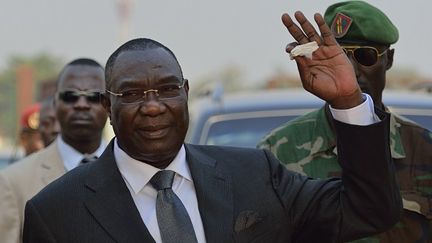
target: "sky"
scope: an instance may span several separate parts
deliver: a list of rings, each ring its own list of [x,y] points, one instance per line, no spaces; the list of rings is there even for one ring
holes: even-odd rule
[[[291,14],[300,9],[310,20],[315,12],[324,13],[327,6],[339,1],[319,0],[196,0],[166,1],[132,0],[129,25],[128,38],[123,38],[118,9],[119,0],[4,0],[0,0],[0,69],[5,67],[8,57],[14,54],[29,56],[42,52],[47,52],[62,58],[66,62],[79,57],[91,57],[104,65],[110,54],[127,39],[138,37],[152,38],[164,44],[174,51],[182,66],[185,77],[189,78],[191,85],[196,80],[215,74],[233,65],[241,71],[247,81],[259,81],[267,78],[278,71],[297,73],[295,63],[289,59],[284,50],[286,44],[294,41],[280,21],[280,16],[285,12]],[[368,2],[384,11],[399,29],[400,39],[394,46],[395,50],[394,68],[418,71],[421,76],[432,77],[429,55],[431,51],[429,47],[432,42],[432,34],[428,15],[432,6],[432,2],[426,0],[396,1],[374,0]]]

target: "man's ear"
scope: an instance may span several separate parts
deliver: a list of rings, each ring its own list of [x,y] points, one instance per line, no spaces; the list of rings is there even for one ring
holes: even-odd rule
[[[394,58],[394,51],[396,50],[392,49],[389,48],[387,52],[387,61],[386,70],[389,70],[392,66]]]
[[[184,79],[184,83],[185,81],[184,86],[184,87],[187,97],[188,97],[189,88],[188,79]]]
[[[58,102],[57,98],[58,100],[58,96],[56,92],[53,97],[52,103],[54,108],[55,109]]]
[[[106,93],[105,94],[101,94],[101,103],[104,108],[106,111],[110,120],[110,125],[111,123],[111,106],[110,95]]]

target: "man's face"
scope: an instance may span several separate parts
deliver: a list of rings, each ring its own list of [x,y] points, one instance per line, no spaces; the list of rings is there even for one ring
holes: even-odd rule
[[[39,131],[43,140],[45,147],[52,143],[53,142],[60,131],[60,127],[55,115],[55,112],[54,107],[52,103],[48,104],[43,104],[40,111],[40,118]]]
[[[358,51],[359,55],[355,55],[352,51],[348,51],[347,55],[351,62],[354,68],[359,85],[362,91],[370,95],[376,105],[381,106],[382,104],[382,93],[386,83],[386,71],[391,68],[393,62],[393,58],[394,50],[390,49],[386,46],[370,44],[371,45],[359,44],[354,44],[340,43],[341,48],[347,47],[348,50],[353,50],[352,46],[365,47],[372,47],[376,49],[378,54],[376,57],[377,58],[375,63],[371,61],[370,55],[375,52],[368,51],[363,53],[359,52]],[[371,65],[369,64],[374,63]]]
[[[118,140],[119,145],[129,156],[159,168],[164,167],[175,157],[184,141],[188,126],[189,119],[187,102],[188,88],[188,81],[178,92],[177,96],[167,99],[163,99],[161,94],[157,95],[154,91],[144,94],[144,91],[152,89],[162,90],[163,85],[181,85],[183,80],[181,70],[175,59],[165,50],[161,48],[122,52],[117,58],[112,70],[111,86],[109,90],[115,93],[124,93],[132,90],[138,92],[141,97],[137,103],[126,104],[124,98],[107,94],[104,104],[109,114],[114,131]]]
[[[79,96],[77,100],[73,101],[73,99],[63,100],[58,94],[55,101],[56,115],[61,127],[61,135],[65,142],[73,146],[83,142],[100,141],[102,133],[107,117],[105,110],[100,102],[95,102],[83,95]],[[95,91],[103,93],[105,89],[104,74],[103,69],[99,67],[87,65],[69,65],[64,70],[59,80],[58,93],[59,94],[65,91],[74,91],[72,92],[83,91],[90,92]]]
[[[26,156],[28,155],[44,148],[44,146],[43,142],[41,138],[41,134],[36,130],[32,130],[30,131],[25,131],[21,132],[20,137],[20,143],[24,150],[24,152]]]

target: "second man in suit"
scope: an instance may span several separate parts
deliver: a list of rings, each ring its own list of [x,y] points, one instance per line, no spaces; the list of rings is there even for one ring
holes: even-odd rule
[[[91,156],[100,156],[105,148],[105,144],[102,140],[102,132],[107,119],[107,114],[100,102],[101,93],[105,90],[104,70],[95,60],[82,58],[73,61],[66,65],[59,75],[56,94],[54,103],[57,117],[61,128],[61,135],[52,143],[48,147],[29,156],[0,171],[0,235],[2,243],[17,243],[22,241],[22,234],[25,202],[51,182],[78,165],[85,158]]]

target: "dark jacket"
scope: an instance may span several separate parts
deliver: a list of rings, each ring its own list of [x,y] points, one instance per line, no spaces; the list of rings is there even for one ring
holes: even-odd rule
[[[385,230],[398,221],[401,208],[401,201],[396,184],[388,144],[388,116],[382,122],[365,127],[348,125],[336,122],[338,134],[340,161],[344,169],[344,176],[340,179],[314,180],[288,170],[266,150],[236,148],[209,146],[186,145],[186,155],[195,187],[201,216],[207,242],[340,242]],[[81,242],[154,242],[142,220],[116,164],[113,153],[113,142],[96,162],[84,165],[71,171],[47,187],[27,203],[25,215],[24,242]]]

